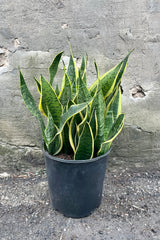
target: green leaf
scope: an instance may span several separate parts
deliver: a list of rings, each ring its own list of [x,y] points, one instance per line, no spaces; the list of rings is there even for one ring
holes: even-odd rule
[[[54,90],[48,82],[42,75],[41,77],[41,102],[39,103],[43,103],[47,107],[51,114],[55,125],[59,126],[60,122],[60,120],[62,113],[62,106],[59,100],[58,99],[56,94]]]
[[[116,80],[115,87],[114,86],[115,89],[119,87],[121,82],[122,77],[126,69],[128,62],[129,57],[131,53],[132,53],[134,49],[132,49],[127,55],[122,62],[122,66],[119,72]]]
[[[125,71],[127,64],[129,56],[133,50],[131,50],[127,55],[120,63],[110,70],[100,77],[101,88],[102,88],[104,98],[108,97],[116,87],[120,84],[121,80],[122,77]],[[98,80],[94,82],[89,89],[91,93],[92,97],[96,91],[96,87],[98,83]]]
[[[88,122],[85,123],[87,124],[85,124],[82,132],[80,136],[77,148],[75,154],[74,158],[75,160],[79,160],[92,159],[93,158],[94,148],[94,139],[93,135],[92,130]]]
[[[96,139],[98,130],[98,122],[96,113],[95,109],[93,109],[91,115],[89,123],[91,127],[93,133],[94,139]]]
[[[63,147],[62,151],[67,154],[72,154],[73,153],[72,148],[70,144],[69,137],[69,124],[65,124],[65,126],[64,126],[62,134],[63,138]]]
[[[95,68],[96,70],[97,76],[98,82],[99,80],[99,72],[98,67],[96,61],[94,61]]]
[[[44,132],[45,128],[45,125],[42,117],[36,104],[34,99],[29,90],[27,86],[23,76],[20,70],[19,69],[20,79],[20,86],[22,97],[26,106],[31,113],[34,117],[39,120],[41,127],[42,134],[45,141],[47,142],[46,137]]]
[[[110,146],[113,141],[118,135],[121,131],[123,127],[124,123],[124,114],[120,114],[117,119],[112,126],[112,127],[109,133],[106,141],[101,144],[100,150],[99,150],[97,155],[99,156],[102,155],[108,151]]]
[[[63,54],[63,50],[62,52],[58,53],[49,67],[49,82],[52,86],[54,78],[58,70],[58,66],[62,55]]]
[[[61,117],[60,125],[59,129],[58,134],[61,132],[62,132],[64,126],[67,121],[73,116],[85,109],[91,102],[92,101],[87,101],[89,102],[85,102],[80,104],[72,105]]]
[[[79,113],[75,115],[71,118],[71,120],[69,124],[69,138],[70,144],[74,152],[75,152],[76,147],[74,139],[75,139],[75,137],[77,130],[77,126],[82,122],[83,118],[82,118],[80,113]],[[64,128],[66,125],[65,123],[65,125]]]
[[[98,126],[97,135],[95,141],[95,152],[97,152],[98,151],[100,147],[102,142],[103,142],[104,125],[104,115],[106,106],[104,100],[104,99],[101,88],[100,89],[100,84],[98,84],[98,87],[97,92],[93,100],[92,105],[92,110],[95,109],[96,113]]]
[[[113,90],[113,92],[105,99],[106,109],[106,113],[108,111],[111,104],[114,99],[115,95],[116,95],[117,89]]]
[[[88,101],[92,98],[90,93],[86,85],[82,79],[80,75],[79,76],[78,88],[77,101],[78,103],[82,103]]]
[[[110,70],[100,77],[100,81],[103,94],[104,98],[105,98],[110,95],[113,90],[116,83],[116,79],[118,76],[118,72],[119,74],[120,69],[122,66],[122,62],[120,63],[116,66]],[[96,87],[98,83],[98,80],[94,82],[89,89],[92,96],[93,96],[96,91]]]
[[[41,95],[41,86],[39,82],[36,78],[34,78],[37,86],[38,91]]]
[[[48,145],[48,150],[49,154],[53,155],[57,155],[61,150],[63,146],[63,141],[62,134],[57,134],[59,135],[55,134],[58,132],[58,129],[56,125],[54,123],[54,130],[55,132],[54,137]]]
[[[70,80],[66,72],[65,73],[64,84],[60,93],[58,97],[58,98],[64,107],[65,106],[66,106],[68,101],[72,100],[72,85]]]
[[[48,143],[50,143],[53,139],[55,135],[57,132],[57,128],[55,126],[51,113],[48,111],[47,125],[45,131],[46,138]]]
[[[114,122],[113,113],[112,111],[108,111],[106,116],[105,119],[104,134],[104,141],[106,141],[108,137],[110,131],[112,127]]]
[[[73,55],[71,48],[70,49],[70,54],[71,52],[69,63],[67,70],[67,74],[71,82],[73,91],[73,96],[75,96],[77,89],[77,84],[78,72],[75,61]]]
[[[85,61],[85,58],[83,55],[81,65],[79,72],[79,74],[85,84],[87,84],[86,81],[86,69],[87,61],[87,56]]]
[[[79,137],[80,135],[87,120],[88,114],[88,107],[85,107],[87,108],[83,111],[85,111],[85,115],[81,122],[78,124],[77,125],[77,129]]]
[[[112,111],[113,113],[113,115],[114,119],[118,119],[117,118],[121,113],[121,89],[120,87],[117,89],[112,102],[109,107],[109,111]]]

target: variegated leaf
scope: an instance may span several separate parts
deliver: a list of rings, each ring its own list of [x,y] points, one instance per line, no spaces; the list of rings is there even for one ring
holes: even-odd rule
[[[46,110],[48,108],[52,116],[53,120],[55,124],[55,125],[59,126],[62,113],[62,109],[63,109],[61,104],[57,97],[57,96],[54,90],[46,79],[42,76],[41,77],[41,95],[40,106],[40,110],[42,106],[43,111],[44,110],[43,106],[46,106]]]
[[[58,53],[49,67],[49,82],[52,86],[54,78],[58,70],[58,66],[62,55],[63,53],[64,52],[59,52],[61,53]]]
[[[110,146],[113,141],[118,135],[121,131],[123,127],[124,123],[124,114],[120,114],[117,119],[114,123],[110,131],[106,140],[106,141],[101,144],[100,150],[99,150],[97,155],[99,156],[102,155],[107,152]]]
[[[42,134],[45,142],[47,142],[47,141],[44,130],[45,130],[45,125],[43,119],[37,106],[34,99],[27,86],[23,76],[20,70],[19,69],[20,79],[20,86],[22,97],[26,106],[33,116],[37,118],[40,123],[41,127]]]
[[[68,101],[72,100],[72,85],[70,80],[66,72],[65,73],[64,84],[61,91],[60,92],[58,98],[64,107],[65,106],[66,106]]]
[[[85,124],[82,132],[80,136],[78,144],[74,157],[75,160],[79,160],[92,159],[94,152],[94,139],[93,135],[92,130],[88,122],[85,123],[87,124]]]

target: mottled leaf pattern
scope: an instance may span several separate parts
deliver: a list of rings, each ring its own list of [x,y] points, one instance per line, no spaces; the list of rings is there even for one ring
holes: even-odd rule
[[[45,141],[47,142],[47,141],[44,130],[45,130],[45,125],[42,117],[36,104],[34,99],[29,90],[27,86],[23,76],[20,70],[19,69],[20,79],[20,86],[22,97],[26,106],[33,116],[37,118],[40,123],[41,127],[42,134]]]
[[[62,89],[58,97],[58,98],[64,107],[65,106],[66,106],[68,102],[68,101],[72,100],[72,85],[70,80],[66,72],[65,73],[64,84]]]
[[[74,157],[75,160],[82,160],[89,159],[93,157],[94,149],[94,139],[92,131],[90,126],[88,122],[85,123],[87,124],[85,124],[82,132],[80,136],[78,144]]]
[[[131,51],[127,55],[122,61],[109,71],[99,77],[99,73],[97,64],[95,60],[95,65],[97,76],[97,81],[92,84],[90,88],[87,87],[86,76],[87,59],[83,56],[79,71],[77,69],[71,48],[70,49],[70,58],[68,67],[66,71],[64,64],[64,75],[61,88],[60,90],[57,83],[55,91],[52,86],[63,52],[58,53],[49,67],[49,82],[41,75],[40,83],[35,77],[35,79],[38,91],[40,94],[39,110],[28,88],[20,70],[20,84],[22,96],[25,103],[30,112],[39,120],[44,141],[44,148],[50,155],[56,155],[61,152],[73,155],[75,160],[81,160],[90,159],[94,157],[99,156],[107,152],[110,148],[113,141],[121,131],[124,124],[124,114],[121,114],[121,91],[120,86],[122,77],[125,71]],[[45,126],[41,113],[47,118],[47,126]]]
[[[41,76],[41,97],[42,101],[41,101],[49,110],[52,116],[54,123],[58,126],[59,126],[62,113],[62,106],[59,100],[58,99],[56,94],[54,90],[51,86],[43,76]]]
[[[109,132],[107,139],[106,138],[105,142],[102,143],[99,151],[98,152],[98,156],[103,155],[106,151],[106,150],[108,151],[109,150],[108,147],[109,145],[110,147],[109,143],[110,145],[113,141],[121,131],[123,127],[124,123],[124,114],[120,114],[117,119],[112,126],[112,127]]]

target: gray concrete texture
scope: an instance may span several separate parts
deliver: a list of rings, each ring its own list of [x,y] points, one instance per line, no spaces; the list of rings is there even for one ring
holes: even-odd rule
[[[133,48],[136,48],[130,57],[128,66],[122,82],[123,91],[122,102],[122,109],[125,114],[125,128],[114,144],[112,154],[113,163],[123,168],[123,164],[128,164],[129,167],[139,167],[158,168],[160,164],[159,160],[160,138],[160,110],[159,112],[160,100],[159,96],[160,88],[160,60],[159,56],[160,48],[160,4],[159,0],[135,0],[131,1],[117,0],[91,0],[85,1],[43,0],[17,0],[13,1],[5,0],[0,0],[0,119],[0,159],[1,165],[0,170],[3,171],[9,168],[13,170],[25,168],[38,164],[43,163],[43,159],[40,149],[41,136],[39,124],[31,115],[26,108],[21,97],[19,85],[18,67],[19,65],[32,93],[35,93],[36,89],[34,81],[34,76],[39,77],[42,72],[47,78],[48,74],[47,69],[53,58],[59,51],[64,50],[63,60],[67,63],[69,56],[69,47],[68,40],[70,40],[75,58],[78,63],[83,53],[88,53],[88,80],[89,86],[96,78],[93,61],[95,58],[102,74],[117,63]],[[56,81],[60,85],[62,77],[62,63]],[[37,101],[38,99],[38,93],[35,94]]]

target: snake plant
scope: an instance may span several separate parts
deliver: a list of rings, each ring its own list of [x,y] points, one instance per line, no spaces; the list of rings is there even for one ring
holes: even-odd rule
[[[73,54],[71,49],[70,59],[68,67],[66,70],[63,62],[64,74],[61,89],[57,85],[54,90],[53,84],[63,52],[58,53],[49,67],[49,78],[48,82],[42,74],[39,81],[35,78],[36,85],[40,95],[39,108],[37,105],[27,86],[21,71],[19,69],[20,79],[20,83],[21,93],[25,104],[31,113],[39,120],[44,141],[44,148],[50,155],[57,155],[60,153],[64,153],[74,155],[74,160],[81,160],[90,159],[102,155],[108,151],[113,141],[121,131],[124,124],[124,114],[121,113],[121,89],[120,85],[123,74],[126,68],[129,56],[132,51],[130,51],[124,59],[117,65],[100,77],[96,61],[95,66],[97,77],[97,79],[88,89],[87,84],[86,70],[87,60],[83,55],[80,69],[77,68]],[[44,122],[44,115],[48,119]]]

